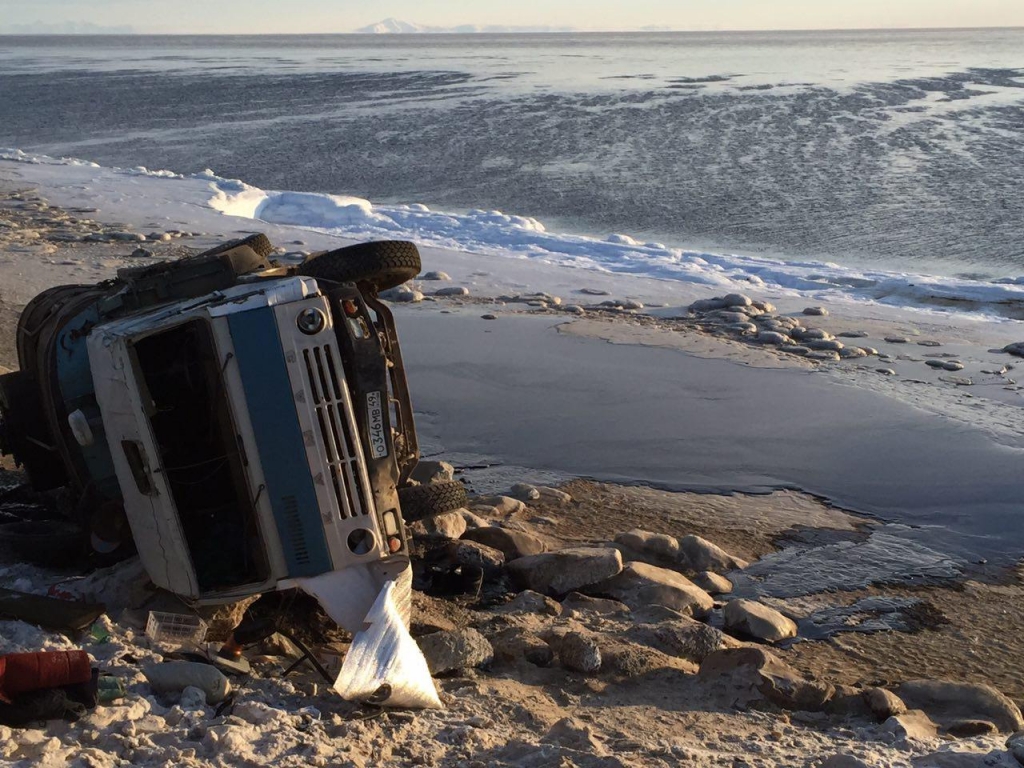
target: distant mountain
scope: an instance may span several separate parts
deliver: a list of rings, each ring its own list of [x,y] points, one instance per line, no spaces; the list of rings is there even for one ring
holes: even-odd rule
[[[572,27],[526,26],[483,25],[462,25],[447,27],[426,26],[407,22],[392,18],[389,18],[353,31],[359,34],[466,34],[481,33],[485,34],[512,33],[539,33],[568,32],[577,31]]]
[[[97,35],[120,34],[132,34],[136,31],[129,25],[105,26],[94,24],[90,22],[63,22],[51,23],[39,21],[21,24],[0,25],[0,34],[23,35]]]

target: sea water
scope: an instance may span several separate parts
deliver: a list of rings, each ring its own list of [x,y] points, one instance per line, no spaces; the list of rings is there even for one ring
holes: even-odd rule
[[[267,189],[350,195],[392,205],[419,203],[452,213],[495,209],[542,222],[548,231],[605,238],[613,233],[681,248],[810,262],[835,262],[846,267],[988,279],[1024,276],[1024,29],[987,30],[752,33],[636,33],[632,34],[189,37],[0,37],[0,146],[127,167],[141,165],[191,174],[205,169]]]

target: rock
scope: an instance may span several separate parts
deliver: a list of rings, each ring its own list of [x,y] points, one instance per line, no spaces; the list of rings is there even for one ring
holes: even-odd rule
[[[731,592],[733,588],[732,582],[727,578],[709,571],[703,571],[693,578],[693,582],[698,586],[710,594],[715,595],[727,594]]]
[[[769,642],[776,642],[797,637],[797,627],[795,623],[776,610],[755,601],[744,599],[735,599],[726,604],[723,614],[727,628]]]
[[[527,508],[525,503],[509,496],[482,496],[474,500],[474,507],[479,504],[483,504],[493,508],[497,514],[504,516],[510,516],[518,513],[525,512]]]
[[[741,312],[725,310],[718,310],[705,315],[705,319],[717,321],[726,324],[746,324],[750,321],[747,314]]]
[[[462,538],[466,540],[477,542],[499,551],[504,555],[505,561],[509,563],[523,557],[542,554],[547,551],[547,545],[540,538],[525,532],[496,527],[482,527],[464,531]]]
[[[421,302],[424,298],[424,294],[417,290],[402,285],[380,292],[380,298],[388,301],[400,303],[414,303]]]
[[[811,341],[815,340],[822,341],[827,341],[834,340],[833,335],[819,328],[805,328],[798,330],[794,328],[791,334],[796,338],[803,340]]]
[[[821,762],[819,768],[872,768],[868,764],[852,755],[841,753],[832,756]]]
[[[828,684],[807,681],[788,665],[763,648],[742,647],[718,650],[707,656],[701,664],[698,678],[710,684],[724,684],[739,692],[747,692],[754,699],[763,698],[785,709],[816,712],[822,711],[835,692],[834,687]]]
[[[1024,731],[1019,731],[1009,737],[1006,742],[1006,747],[1017,761],[1024,767]]]
[[[529,631],[519,627],[513,627],[502,631],[490,637],[490,641],[494,652],[495,659],[501,661],[515,661],[522,658],[537,666],[549,666],[554,659],[554,652],[550,645]]]
[[[670,655],[680,657],[698,664],[702,663],[710,654],[729,646],[730,639],[720,631],[706,624],[692,620],[683,619],[663,622],[655,626],[654,633],[657,643],[656,648]]]
[[[926,365],[933,368],[940,369],[944,368],[946,361],[933,359],[925,360]]]
[[[523,586],[545,594],[563,594],[604,581],[620,573],[623,567],[619,551],[609,547],[577,547],[518,558],[508,564],[508,570]]]
[[[993,722],[1002,732],[1013,732],[1024,729],[1024,719],[1017,704],[989,685],[947,681],[917,680],[904,683],[898,688],[899,697],[910,707],[922,710],[941,725],[947,726],[954,721],[970,719],[983,719]]]
[[[904,344],[909,343],[909,339],[907,337],[899,336],[888,336],[884,337],[885,342],[896,344]]]
[[[921,340],[916,343],[920,346],[933,348],[937,347],[941,347],[943,343],[933,340]]]
[[[446,273],[441,271],[428,271],[419,278],[426,281],[447,281],[451,280],[450,276]]]
[[[461,540],[451,542],[446,548],[446,555],[460,565],[475,567],[482,569],[485,578],[494,578],[500,575],[505,564],[504,554],[499,550],[472,540]]]
[[[938,731],[935,723],[930,720],[925,712],[918,710],[911,710],[904,713],[892,716],[883,723],[881,727],[883,731],[895,735],[898,739],[909,740],[929,740],[937,737]]]
[[[782,352],[799,356],[806,356],[811,350],[807,347],[802,345],[786,344],[779,347],[779,350]]]
[[[745,335],[748,334],[753,334],[758,332],[758,328],[755,324],[747,322],[742,322],[729,325],[729,329]]]
[[[568,632],[562,638],[558,648],[558,659],[562,666],[571,670],[589,674],[595,673],[600,670],[602,662],[601,651],[595,639],[578,632]]]
[[[524,483],[516,483],[510,490],[509,496],[524,502],[540,499],[540,492],[535,486]]]
[[[134,258],[148,258],[154,255],[152,251],[148,249],[139,247],[135,249],[130,255]]]
[[[840,332],[837,336],[844,338],[865,338],[869,336],[868,332],[861,330],[854,330],[852,331],[848,331]]]
[[[985,720],[972,720],[962,720],[952,723],[945,728],[945,732],[951,736],[958,738],[973,738],[998,733],[998,729],[995,724]]]
[[[491,313],[486,313],[488,314],[481,315],[481,319],[490,320],[496,320],[497,316]]]
[[[602,289],[584,288],[579,289],[579,293],[587,295],[598,296],[605,296],[610,295],[608,291]]]
[[[698,300],[689,305],[689,310],[696,313],[703,313],[724,308],[728,306],[724,300],[719,298],[706,299]]]
[[[203,710],[207,703],[207,697],[206,692],[202,689],[191,685],[184,688],[181,692],[178,703],[184,710]]]
[[[434,292],[434,295],[440,297],[458,297],[467,296],[470,294],[469,289],[461,286],[452,286],[439,289]]]
[[[835,692],[826,706],[826,713],[846,718],[857,718],[862,719],[872,716],[870,709],[864,698],[862,690],[849,685],[837,684],[835,688]]]
[[[640,562],[630,562],[622,569],[621,573],[596,585],[590,590],[599,594],[606,594],[628,605],[631,609],[652,604],[665,606],[686,615],[701,618],[709,614],[715,602],[712,597],[678,572]]]
[[[467,530],[489,527],[491,526],[490,521],[483,518],[467,509],[459,509],[458,511],[465,521],[467,526]],[[464,533],[462,537],[466,537]]]
[[[877,368],[876,372],[886,376],[897,376],[896,371],[890,368]]]
[[[417,464],[411,475],[412,479],[420,483],[425,484],[442,482],[454,480],[454,475],[455,471],[453,465],[444,461],[436,461],[420,460]]]
[[[573,718],[568,717],[560,720],[552,726],[543,738],[541,743],[558,745],[578,754],[583,754],[597,758],[599,762],[594,764],[605,765],[601,758],[607,758],[609,753],[602,743],[593,727]],[[586,764],[589,765],[594,761],[588,760]],[[531,761],[531,764],[544,764]],[[559,760],[560,765],[567,763]],[[614,763],[621,764],[621,760]]]
[[[591,597],[578,592],[572,592],[562,600],[560,607],[562,612],[569,617],[577,617],[587,614],[605,616],[622,616],[630,613],[630,608],[620,601],[604,598]]]
[[[1015,356],[1024,357],[1024,342],[1019,342],[1006,345],[1002,351]]]
[[[766,301],[760,301],[754,300],[751,306],[759,310],[763,313],[771,313],[776,311],[776,306]]]
[[[630,299],[626,299],[622,304],[623,308],[629,310],[640,310],[644,308],[644,304],[637,300]]]
[[[586,311],[583,306],[577,305],[567,305],[562,308],[565,312],[572,314],[579,315],[584,315]]]
[[[941,366],[944,370],[956,372],[964,369],[964,365],[962,362],[955,360],[947,360],[942,362],[942,366]]]
[[[760,344],[776,346],[785,345],[791,345],[792,340],[787,336],[779,332],[773,331],[760,331],[757,335],[755,340]]]
[[[464,628],[451,631],[433,633],[419,638],[417,642],[425,657],[432,676],[461,669],[483,666],[491,662],[494,655],[493,648],[488,640],[476,630],[471,628]]]
[[[840,360],[840,356],[838,352],[831,350],[812,350],[806,357],[809,359],[825,362],[836,362]]]
[[[857,347],[846,347],[838,351],[841,359],[857,359],[867,357],[868,353],[865,349]]]
[[[678,559],[679,549],[679,543],[676,538],[665,534],[659,534],[639,529],[633,529],[615,536],[615,542],[637,554],[672,561]]]
[[[506,603],[493,609],[495,613],[506,614],[536,614],[552,616],[560,616],[563,611],[563,606],[551,598],[531,590],[526,590],[516,595],[513,599]]]
[[[880,723],[893,716],[902,714],[907,711],[907,706],[897,695],[886,689],[875,687],[866,690],[863,694],[864,699],[871,712]]]
[[[679,540],[680,552],[679,562],[685,567],[697,572],[709,570],[718,573],[746,568],[749,563],[739,558],[734,557],[716,545],[696,535],[688,535]]]
[[[415,521],[407,526],[414,537],[424,539],[459,539],[467,531],[467,523],[458,510]]]
[[[743,294],[735,293],[725,295],[722,299],[723,305],[726,307],[750,307],[753,303],[751,298]]]
[[[829,314],[826,308],[819,306],[815,306],[813,307],[808,307],[803,310],[802,314],[809,316],[826,316]]]
[[[845,349],[845,344],[835,339],[807,339],[806,336],[802,343],[810,349],[819,351],[824,350],[829,350],[838,352]]]
[[[570,504],[574,499],[570,494],[555,488],[544,486],[537,486],[540,496],[540,500],[549,503],[564,505]]]

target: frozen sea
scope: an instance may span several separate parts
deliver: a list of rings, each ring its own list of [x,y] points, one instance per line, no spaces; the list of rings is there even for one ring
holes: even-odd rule
[[[105,166],[158,168],[188,174],[208,169],[263,189],[350,195],[387,206],[418,204],[453,214],[496,209],[542,222],[547,231],[603,239],[614,233],[675,248],[805,263],[834,262],[855,271],[888,271],[1007,282],[1024,272],[1024,29],[993,30],[753,33],[635,33],[631,34],[191,37],[0,37],[0,145],[37,154],[83,158]],[[632,258],[630,270],[645,272],[642,248]]]

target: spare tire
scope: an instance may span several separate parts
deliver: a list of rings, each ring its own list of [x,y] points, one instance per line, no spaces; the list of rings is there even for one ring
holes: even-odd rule
[[[421,269],[421,260],[416,244],[406,241],[375,241],[349,246],[312,256],[299,266],[298,271],[301,275],[340,282],[351,282],[363,286],[368,286],[377,292],[392,288],[404,283],[418,275]]]
[[[241,246],[248,247],[258,255],[264,258],[269,258],[274,252],[274,247],[268,237],[262,233],[255,233],[244,238],[228,241],[197,255],[200,256],[211,256],[220,254]]]
[[[454,480],[400,488],[398,494],[402,517],[407,522],[413,522],[465,507],[468,502],[467,492],[461,482]]]

